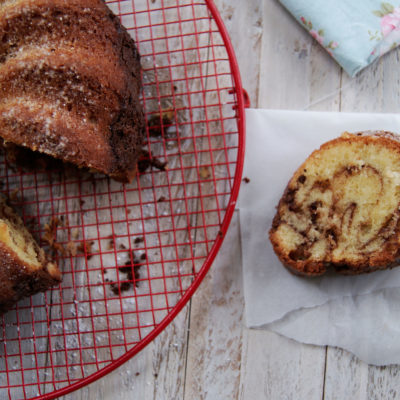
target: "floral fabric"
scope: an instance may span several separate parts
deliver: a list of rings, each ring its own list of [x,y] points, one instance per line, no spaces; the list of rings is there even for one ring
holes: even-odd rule
[[[279,0],[288,9],[304,28],[308,30],[311,36],[319,42],[351,77],[382,55],[400,44],[400,0],[385,2],[374,0]]]

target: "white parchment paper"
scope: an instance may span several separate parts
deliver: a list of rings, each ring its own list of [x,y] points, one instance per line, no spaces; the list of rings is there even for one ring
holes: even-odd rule
[[[250,183],[243,183],[239,200],[246,314],[246,320],[248,327],[269,329],[304,343],[338,346],[349,350],[368,363],[379,365],[400,363],[400,268],[364,275],[349,277],[332,274],[319,278],[304,278],[295,276],[282,266],[272,249],[268,235],[277,204],[292,174],[311,152],[325,142],[338,136],[344,131],[377,130],[381,129],[400,133],[400,115],[390,114],[333,113],[249,109],[247,113],[247,137],[244,176],[250,179]]]

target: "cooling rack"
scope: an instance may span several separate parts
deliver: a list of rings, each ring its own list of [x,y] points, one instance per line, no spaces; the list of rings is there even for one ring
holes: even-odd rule
[[[64,167],[21,169],[9,164],[4,155],[0,155],[0,189],[10,197],[13,205],[19,210],[31,232],[45,246],[51,240],[58,250],[55,257],[63,272],[63,284],[44,293],[19,302],[14,309],[0,319],[0,398],[5,399],[51,399],[77,389],[105,375],[137,353],[166,327],[188,301],[209,269],[226,233],[234,208],[240,184],[244,152],[244,97],[238,69],[229,39],[214,4],[209,0],[116,0],[107,2],[136,41],[141,54],[143,88],[142,97],[147,123],[147,138],[138,176],[132,184],[124,185],[99,175],[94,175]]]

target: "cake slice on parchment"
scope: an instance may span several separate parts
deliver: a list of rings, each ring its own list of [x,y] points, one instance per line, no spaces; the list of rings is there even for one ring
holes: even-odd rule
[[[22,220],[11,207],[7,205],[5,199],[1,197],[0,200],[0,315],[10,309],[15,303],[21,299],[46,290],[57,284],[61,281],[61,274],[57,266],[48,260],[45,254],[25,227]]]
[[[104,173],[118,180],[129,182],[135,176],[145,127],[143,110],[139,98],[141,87],[141,71],[139,54],[133,40],[117,18],[102,0],[2,0],[0,4],[0,137],[5,141],[37,151],[76,165]]]
[[[284,265],[297,274],[308,276],[323,275],[330,267],[342,274],[359,274],[395,266],[400,259],[400,143],[397,135],[387,132],[364,132],[355,134],[344,133],[341,137],[323,144],[319,150],[314,151],[298,169],[290,180],[278,206],[269,235],[275,252]]]

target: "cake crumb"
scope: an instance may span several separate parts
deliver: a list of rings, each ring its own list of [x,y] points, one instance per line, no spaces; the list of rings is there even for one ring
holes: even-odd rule
[[[69,255],[70,254],[72,256],[76,256],[77,252],[77,247],[74,241],[69,241],[66,246],[66,249]]]
[[[55,242],[54,242],[52,246],[53,250],[54,250],[60,254],[63,255],[67,254],[66,253],[66,251],[63,245],[59,243]]]
[[[208,168],[206,167],[201,167],[199,170],[200,177],[203,179],[207,179],[211,177],[211,174]]]
[[[166,171],[168,169],[167,164],[169,163],[160,161],[158,158],[151,156],[150,155],[148,151],[144,150],[142,150],[142,156],[139,161],[138,164],[138,168],[139,172],[143,173],[144,172],[151,167],[153,167],[162,171]]]
[[[131,286],[130,282],[124,281],[125,282],[121,282],[118,286],[118,283],[112,282],[114,283],[111,283],[110,287],[112,291],[115,295],[119,295],[121,292],[129,290],[129,289]]]
[[[11,201],[16,201],[18,199],[19,189],[14,189],[11,193],[9,197]]]
[[[37,219],[33,216],[29,216],[27,217],[26,218],[25,225],[26,225],[28,229],[33,229],[34,223],[35,225],[35,219]]]
[[[60,225],[60,219],[56,217],[52,217],[50,221],[44,225],[44,230],[45,232],[42,238],[46,243],[56,251],[60,251],[59,249],[60,247],[56,242],[57,227]]]
[[[109,241],[107,246],[107,250],[111,250],[115,248],[115,240],[113,236],[111,235],[109,236],[108,237]]]
[[[126,275],[126,279],[118,285],[117,281],[111,283],[110,287],[113,293],[117,295],[124,291],[126,291],[130,289],[132,285],[139,288],[140,272],[140,268],[144,265],[143,261],[147,259],[147,255],[144,253],[138,258],[132,250],[130,256],[130,260],[125,263],[126,264],[118,268],[119,272]]]
[[[160,115],[159,113],[151,116],[148,122],[149,135],[152,137],[162,137],[163,131],[166,136],[168,130],[165,128],[173,124],[174,114],[174,110],[168,109],[170,110],[163,110]]]
[[[89,260],[94,256],[90,253],[92,253],[92,248],[94,244],[94,241],[83,241],[78,245],[77,250],[81,253],[86,253],[87,257],[86,256],[87,260]]]

